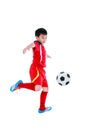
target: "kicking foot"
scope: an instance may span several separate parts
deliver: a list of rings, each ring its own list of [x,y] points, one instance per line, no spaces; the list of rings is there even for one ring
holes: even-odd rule
[[[16,81],[16,85],[15,83],[12,87],[11,85],[10,91],[13,92],[18,89],[19,89],[18,85],[21,83],[23,83],[22,79],[21,81],[20,79],[17,83]]]
[[[51,110],[53,108],[51,107],[47,107],[43,110],[40,110],[39,108],[38,113],[43,113]]]

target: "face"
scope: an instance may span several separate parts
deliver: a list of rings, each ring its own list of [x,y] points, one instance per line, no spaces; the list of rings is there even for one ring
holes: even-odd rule
[[[36,39],[42,43],[43,45],[45,43],[47,39],[47,35],[45,35],[41,34],[38,38],[36,35]]]

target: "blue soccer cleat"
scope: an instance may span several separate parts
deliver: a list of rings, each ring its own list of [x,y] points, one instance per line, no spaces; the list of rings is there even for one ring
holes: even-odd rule
[[[17,89],[19,88],[18,85],[19,84],[24,82],[22,80],[18,80],[20,81],[16,82],[16,85],[15,83],[12,87],[11,85],[10,91],[13,92]]]
[[[38,113],[43,113],[51,110],[52,108],[53,107],[49,107],[45,108],[45,110],[42,110],[38,109]]]

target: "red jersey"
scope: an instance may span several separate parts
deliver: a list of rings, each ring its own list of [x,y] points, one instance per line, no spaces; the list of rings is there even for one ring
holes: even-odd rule
[[[45,47],[42,45],[43,44],[38,41],[34,41],[35,47],[33,49],[33,64],[37,65],[38,66],[39,65],[43,67],[46,67],[46,52]]]

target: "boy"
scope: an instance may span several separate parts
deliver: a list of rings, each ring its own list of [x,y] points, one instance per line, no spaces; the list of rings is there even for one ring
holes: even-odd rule
[[[45,107],[46,98],[48,93],[48,84],[45,74],[46,73],[44,69],[45,66],[46,68],[46,55],[48,58],[52,58],[50,56],[46,54],[46,49],[45,51],[44,43],[46,42],[47,36],[47,32],[44,28],[40,28],[35,31],[35,36],[37,40],[32,43],[25,48],[23,50],[23,54],[25,54],[28,49],[29,51],[32,47],[33,53],[33,59],[32,63],[30,67],[29,74],[30,72],[31,83],[23,83],[22,80],[20,80],[10,88],[10,91],[13,92],[18,89],[23,88],[29,89],[34,91],[38,91],[41,90],[42,87],[42,91],[40,97],[40,106],[38,110],[39,113],[43,113],[44,112],[49,111],[53,108],[51,107]]]

